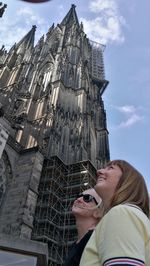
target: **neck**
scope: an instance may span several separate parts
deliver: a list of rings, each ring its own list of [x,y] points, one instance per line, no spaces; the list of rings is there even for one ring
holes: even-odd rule
[[[89,219],[88,216],[86,221],[85,222],[85,217],[81,218],[83,217],[78,217],[80,218],[76,218],[76,224],[78,235],[77,243],[81,240],[88,231],[94,229],[96,225],[94,221],[92,220],[94,219]]]
[[[106,202],[104,199],[103,203],[104,209],[105,210],[107,211],[110,207],[110,201],[106,200]]]
[[[104,193],[99,196],[102,198],[102,204],[104,208],[105,212],[106,211],[110,209],[111,202],[113,195],[107,195],[107,193]]]

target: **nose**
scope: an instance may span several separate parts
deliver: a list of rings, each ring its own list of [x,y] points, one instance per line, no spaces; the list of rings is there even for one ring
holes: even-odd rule
[[[80,197],[76,199],[75,202],[75,203],[78,202],[82,202],[82,197]]]
[[[103,168],[99,169],[97,171],[97,177],[98,177],[103,174],[105,173],[105,169]]]

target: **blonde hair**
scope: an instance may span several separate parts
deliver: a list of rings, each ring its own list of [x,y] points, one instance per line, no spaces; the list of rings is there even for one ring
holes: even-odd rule
[[[123,160],[113,160],[108,163],[107,166],[114,165],[115,165],[119,166],[122,171],[122,175],[119,181],[114,194],[113,198],[112,198],[110,207],[112,207],[122,203],[128,203],[133,204],[141,208],[145,214],[149,217],[150,207],[148,190],[144,179],[142,175],[131,165],[127,162]]]

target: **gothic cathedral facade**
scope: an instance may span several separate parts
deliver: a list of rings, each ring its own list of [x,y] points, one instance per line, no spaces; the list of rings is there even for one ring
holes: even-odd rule
[[[102,96],[108,84],[105,78],[103,56],[103,46],[88,39],[83,29],[83,25],[79,23],[74,4],[60,24],[56,26],[52,25],[44,38],[43,35],[34,47],[35,26],[17,43],[13,45],[8,53],[3,46],[0,51],[0,174],[0,233],[26,239],[30,239],[47,243],[49,252],[49,265],[62,265],[63,260],[67,253],[68,247],[74,240],[76,236],[75,222],[71,212],[71,205],[77,194],[83,190],[94,185],[96,176],[96,169],[101,167],[109,161],[109,155],[108,132],[106,122],[106,116]]]

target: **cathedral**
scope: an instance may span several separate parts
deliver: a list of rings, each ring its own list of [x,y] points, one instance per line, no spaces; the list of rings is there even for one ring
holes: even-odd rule
[[[42,248],[48,249],[47,258],[49,266],[61,266],[70,246],[76,238],[77,233],[74,218],[71,212],[71,206],[77,195],[84,190],[94,186],[96,178],[96,169],[105,165],[109,160],[109,152],[108,133],[106,121],[106,115],[102,98],[108,82],[105,78],[103,56],[104,46],[89,40],[84,32],[83,24],[79,23],[74,4],[61,22],[56,26],[52,25],[45,36],[42,36],[35,46],[34,42],[36,25],[17,43],[12,46],[10,50],[6,51],[4,45],[0,51],[0,233],[4,240],[12,239],[18,241],[26,241],[30,244],[39,246],[43,244]],[[41,262],[37,254],[37,264],[30,265],[47,265]],[[0,249],[2,245],[1,240]]]

